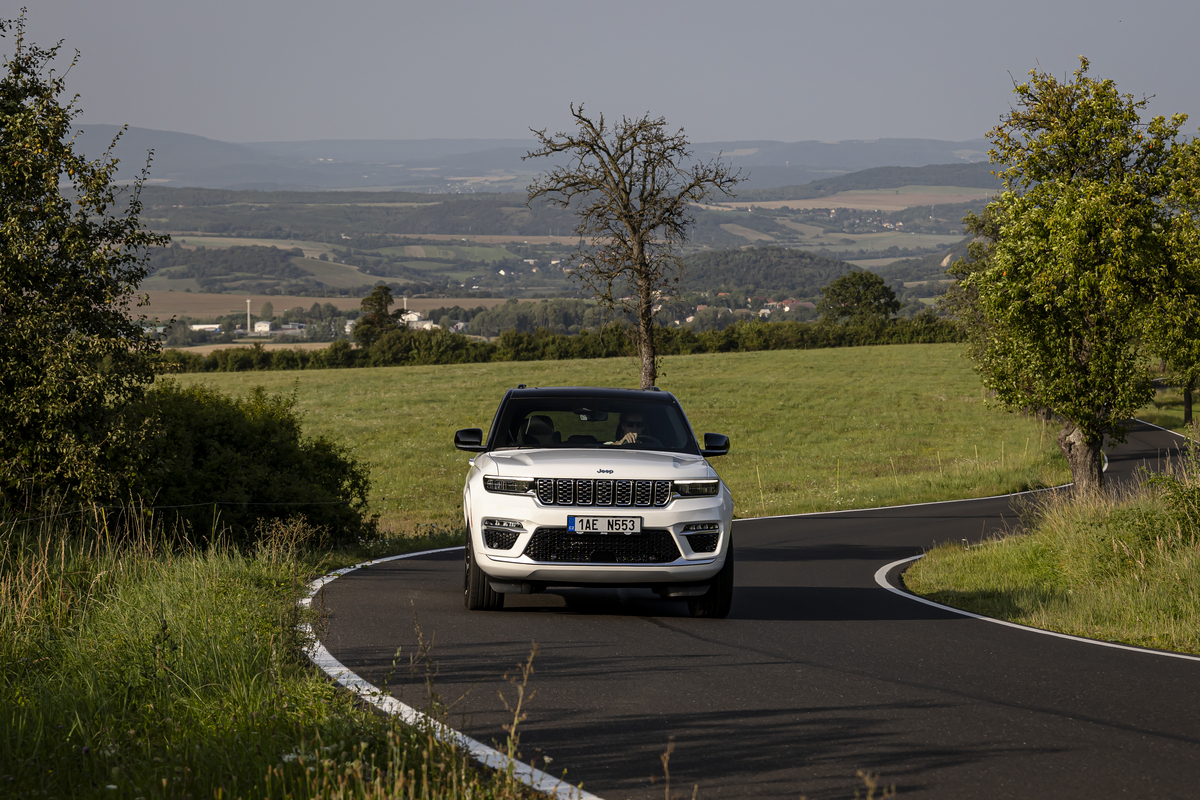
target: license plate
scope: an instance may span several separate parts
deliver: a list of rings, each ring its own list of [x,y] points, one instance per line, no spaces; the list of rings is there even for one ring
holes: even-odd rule
[[[632,534],[641,532],[642,517],[610,517],[588,516],[567,516],[567,531],[576,533],[599,534]]]

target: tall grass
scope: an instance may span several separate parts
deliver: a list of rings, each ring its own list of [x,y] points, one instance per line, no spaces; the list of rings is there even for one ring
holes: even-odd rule
[[[300,544],[313,533],[300,522],[275,523],[252,552],[241,552],[217,542],[202,550],[168,543],[148,516],[125,515],[134,525],[117,531],[98,510],[88,517],[0,527],[0,794],[28,797],[516,797],[529,792],[505,774],[481,774],[456,751],[436,741],[430,731],[409,728],[365,710],[314,671],[303,656],[297,603],[311,571]]]
[[[917,593],[952,606],[1032,626],[1104,640],[1200,654],[1200,463],[1193,452],[1190,459],[1172,461],[1165,476],[1147,477],[1134,489],[1092,495],[1056,494],[1027,510],[1027,530],[970,547],[950,543],[934,548],[904,573],[905,584]]]

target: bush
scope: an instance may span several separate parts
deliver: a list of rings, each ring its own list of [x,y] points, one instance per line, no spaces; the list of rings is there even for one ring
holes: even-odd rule
[[[303,437],[293,397],[268,394],[259,386],[243,398],[233,398],[204,385],[184,388],[168,381],[147,394],[145,414],[157,422],[158,434],[149,442],[146,463],[133,490],[165,514],[175,516],[183,533],[194,542],[206,541],[223,526],[235,544],[250,545],[260,523],[302,516],[313,526],[324,529],[330,540],[346,542],[374,535],[376,518],[367,515],[368,471],[344,448],[327,439]]]

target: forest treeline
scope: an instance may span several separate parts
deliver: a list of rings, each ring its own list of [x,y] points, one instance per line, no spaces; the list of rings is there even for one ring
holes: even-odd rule
[[[830,282],[856,269],[847,262],[795,249],[776,247],[759,247],[742,250],[736,249],[698,252],[687,257],[678,287],[680,291],[738,290],[739,294],[751,292],[782,299],[787,296],[802,298],[814,297]]]
[[[627,328],[615,321],[597,330],[571,335],[556,334],[543,328],[532,333],[508,329],[492,342],[441,330],[426,331],[403,329],[389,331],[367,348],[358,348],[341,339],[320,350],[281,349],[269,351],[261,346],[222,349],[205,356],[183,350],[167,350],[162,353],[161,372],[234,372],[260,370],[289,370],[603,358],[631,356],[636,352]],[[927,311],[911,319],[895,319],[875,324],[825,324],[821,323],[740,321],[720,330],[697,332],[684,328],[657,328],[655,333],[661,355],[805,349],[875,345],[952,342],[961,341],[960,329],[953,323]]]

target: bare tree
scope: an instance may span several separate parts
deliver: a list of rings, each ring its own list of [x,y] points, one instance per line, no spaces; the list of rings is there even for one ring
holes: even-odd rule
[[[603,304],[630,310],[637,320],[636,342],[641,361],[641,387],[654,386],[658,372],[653,325],[653,302],[664,287],[677,280],[683,264],[678,252],[693,221],[690,204],[701,202],[718,191],[727,196],[742,177],[718,158],[706,163],[694,163],[683,129],[670,133],[664,118],[651,119],[648,114],[636,119],[624,117],[610,128],[602,115],[594,119],[585,115],[583,105],[570,105],[576,132],[548,135],[546,130],[531,129],[541,146],[526,155],[525,159],[565,154],[570,157],[566,166],[556,167],[539,176],[529,187],[527,205],[542,198],[559,207],[576,209],[578,220],[574,232],[581,240],[574,262],[575,273]],[[634,300],[620,299],[632,289]]]

